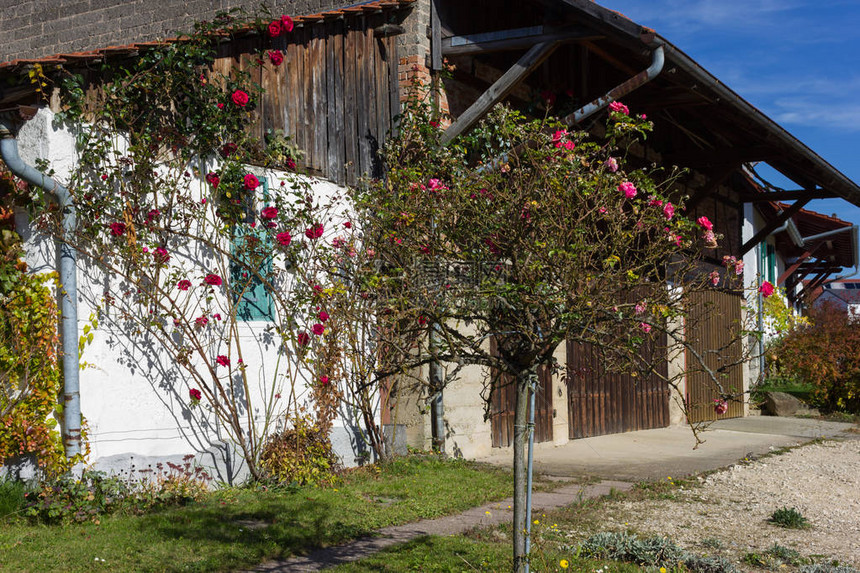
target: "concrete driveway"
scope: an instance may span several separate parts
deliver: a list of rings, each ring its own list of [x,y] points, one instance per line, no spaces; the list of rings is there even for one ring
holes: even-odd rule
[[[728,466],[750,455],[757,456],[779,448],[801,444],[817,438],[846,437],[859,437],[846,431],[856,427],[852,424],[832,422],[801,418],[788,418],[764,416],[720,420],[699,435],[705,442],[694,449],[695,441],[689,427],[681,426],[573,440],[564,445],[539,444],[535,449],[535,471],[546,475],[570,477],[589,476],[626,481],[653,480],[679,477]],[[510,467],[512,460],[510,448],[496,450],[489,456],[477,460]]]

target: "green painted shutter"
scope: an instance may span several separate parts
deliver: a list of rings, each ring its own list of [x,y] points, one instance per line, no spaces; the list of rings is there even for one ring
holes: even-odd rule
[[[253,192],[247,199],[246,218],[243,225],[238,225],[234,228],[231,251],[236,262],[231,262],[231,287],[237,319],[245,321],[273,321],[274,311],[271,297],[264,282],[270,280],[273,268],[271,255],[273,248],[269,235],[265,230],[251,227],[247,224],[256,220],[255,213],[257,202]],[[268,195],[268,182],[263,178],[261,187],[263,194],[260,208],[265,205]]]

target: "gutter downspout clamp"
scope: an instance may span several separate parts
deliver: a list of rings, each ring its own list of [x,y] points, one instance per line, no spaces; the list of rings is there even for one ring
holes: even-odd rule
[[[64,386],[63,393],[63,440],[66,456],[70,458],[81,454],[81,417],[79,383],[79,354],[78,343],[76,265],[77,254],[74,248],[65,242],[60,242],[58,248],[58,263],[60,279],[60,293],[62,364]],[[55,180],[27,164],[19,157],[17,139],[17,123],[6,116],[0,116],[0,156],[12,173],[30,184],[44,189],[58,204],[62,212],[62,226],[64,235],[72,233],[76,227],[76,214],[70,191]]]

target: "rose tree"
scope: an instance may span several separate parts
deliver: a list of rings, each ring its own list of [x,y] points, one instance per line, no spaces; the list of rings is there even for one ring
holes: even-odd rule
[[[639,355],[645,341],[666,332],[674,343],[683,344],[683,337],[671,327],[684,312],[686,294],[709,285],[709,278],[696,272],[700,250],[716,241],[710,220],[690,221],[679,215],[683,207],[669,191],[673,178],[658,170],[626,169],[628,144],[651,128],[651,124],[621,108],[610,112],[606,141],[597,143],[548,119],[531,121],[505,107],[496,108],[481,126],[453,146],[441,147],[435,122],[413,101],[395,138],[384,148],[387,178],[370,183],[356,198],[366,225],[365,246],[376,252],[375,264],[365,269],[364,283],[375,285],[380,313],[405,333],[434,328],[437,334],[401,348],[403,363],[479,364],[498,374],[488,381],[492,393],[504,373],[514,377],[516,385],[514,453],[514,552],[517,571],[524,565],[525,495],[525,456],[528,392],[534,391],[538,366],[554,367],[553,352],[565,339],[597,346],[605,355],[608,369],[650,369]],[[490,339],[494,339],[497,352],[490,353]]]

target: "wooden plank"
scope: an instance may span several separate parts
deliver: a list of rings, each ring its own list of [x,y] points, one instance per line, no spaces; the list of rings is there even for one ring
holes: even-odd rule
[[[389,59],[388,63],[389,75],[389,114],[386,136],[389,132],[393,133],[396,128],[395,121],[395,117],[400,114],[400,95],[399,72],[399,53],[397,48],[398,44],[395,38],[386,38]]]
[[[430,67],[432,71],[437,71],[441,70],[443,66],[442,51],[442,40],[441,35],[442,31],[442,27],[439,15],[439,4],[440,0],[431,0],[430,7],[431,33],[430,41],[431,57],[431,63]]]
[[[804,200],[799,200],[794,203],[768,223],[761,229],[748,241],[741,247],[740,255],[742,256],[766,237],[775,229],[784,223],[808,203],[808,199]]]
[[[371,171],[371,155],[368,135],[370,131],[370,117],[372,117],[372,94],[368,94],[367,89],[370,82],[371,69],[369,60],[370,56],[366,48],[368,41],[368,35],[372,41],[372,31],[367,24],[367,17],[363,16],[359,19],[358,32],[355,45],[356,75],[356,108],[358,153],[356,165],[356,175],[359,177]]]
[[[343,57],[344,71],[344,85],[343,89],[344,105],[344,151],[345,173],[346,182],[351,185],[357,183],[358,142],[357,135],[357,118],[358,114],[356,97],[357,71],[356,67],[357,53],[357,40],[359,32],[351,24],[345,33]]]
[[[285,80],[286,68],[283,62],[280,66],[275,66],[271,63],[267,53],[264,57],[265,62],[261,71],[262,75],[262,85],[264,92],[261,109],[263,133],[280,129],[285,131],[285,116],[286,84]],[[273,40],[270,49],[283,52],[286,47],[286,41],[282,36]]]
[[[316,154],[316,129],[314,111],[314,81],[313,76],[314,72],[313,43],[313,26],[302,26],[302,33],[304,49],[301,55],[302,61],[302,75],[300,76],[302,97],[301,122],[302,137],[304,141],[305,165],[309,171],[316,172],[318,161]]]
[[[327,141],[329,109],[327,105],[325,27],[325,23],[316,23],[311,28],[312,40],[310,57],[312,64],[312,94],[314,123],[313,127],[314,135],[314,170],[316,174],[325,174],[327,159]]]
[[[344,22],[341,20],[331,21],[328,40],[331,57],[329,65],[329,79],[331,94],[329,101],[330,108],[334,113],[330,118],[328,142],[329,154],[328,177],[340,185],[346,184],[346,180],[344,168],[345,156],[345,144],[346,136],[344,124]]]
[[[577,26],[563,29],[534,26],[530,27],[506,30],[463,36],[456,36],[442,40],[442,55],[451,57],[455,56],[474,55],[528,49],[541,42],[564,42],[596,40],[604,37],[585,27]]]
[[[532,47],[485,92],[450,126],[446,130],[441,139],[442,144],[446,144],[462,133],[468,130],[478,121],[497,103],[503,99],[521,81],[545,60],[560,44],[559,42],[542,42]]]
[[[380,153],[386,134],[388,119],[390,112],[389,108],[388,85],[389,75],[387,66],[389,57],[385,43],[381,39],[372,38],[373,45],[370,53],[374,55],[374,87],[373,91],[375,95],[374,102],[376,106],[376,120],[375,135],[372,142],[374,166],[373,177],[382,177],[382,167]]]

